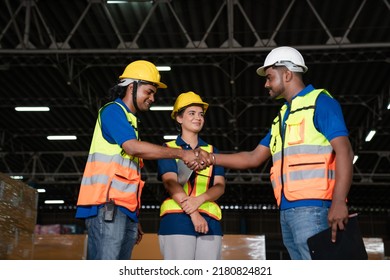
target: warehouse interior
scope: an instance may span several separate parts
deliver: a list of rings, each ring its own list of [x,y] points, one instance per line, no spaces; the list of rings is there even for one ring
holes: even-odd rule
[[[351,212],[358,212],[363,236],[382,239],[385,253],[389,257],[390,220],[390,2],[386,0],[369,1],[365,0],[336,1],[306,0],[162,0],[146,1],[138,0],[116,1],[94,0],[0,0],[0,7],[0,156],[0,172],[38,191],[36,224],[40,226],[55,226],[57,230],[75,234],[84,234],[84,221],[74,218],[79,188],[98,112],[109,88],[116,84],[126,65],[135,60],[142,59],[148,60],[159,66],[170,66],[170,71],[161,71],[161,80],[169,86],[158,91],[155,105],[172,106],[175,99],[181,92],[194,91],[210,104],[201,137],[224,153],[252,150],[266,134],[282,103],[268,98],[268,94],[264,87],[265,80],[255,73],[270,50],[278,46],[293,46],[301,52],[309,69],[305,76],[305,81],[317,88],[326,88],[341,104],[355,155],[353,182],[348,199]],[[281,242],[278,212],[269,179],[270,161],[258,168],[251,170],[226,170],[226,192],[219,201],[223,211],[223,229],[225,234],[265,235],[267,259],[284,259],[288,257]],[[145,232],[152,234],[157,232],[159,220],[159,206],[165,190],[157,178],[157,166],[155,161],[145,161],[142,175],[146,183],[142,197],[141,223]],[[139,116],[141,120],[140,139],[160,145],[165,141],[163,136],[178,134],[168,111],[150,111]],[[50,110],[43,112],[20,112],[15,107],[47,106]],[[49,136],[72,135],[77,140],[57,141],[47,140]],[[366,138],[370,131],[376,131],[370,142]],[[47,204],[52,200],[63,200],[62,204]]]

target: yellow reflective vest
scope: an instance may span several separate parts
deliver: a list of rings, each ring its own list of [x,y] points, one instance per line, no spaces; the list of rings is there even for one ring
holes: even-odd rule
[[[326,90],[321,89],[317,89],[303,96],[298,96],[294,98],[291,104],[290,112],[283,128],[282,129],[283,121],[287,108],[286,104],[282,107],[278,115],[274,120],[271,129],[271,137],[270,146],[273,162],[270,174],[272,184],[275,197],[279,206],[280,206],[282,191],[288,201],[293,201],[305,199],[318,199],[331,200],[333,191],[335,184],[335,154],[329,141],[315,128],[314,121],[314,114],[318,95],[323,92],[331,96]]]
[[[188,196],[196,197],[204,193],[208,190],[213,170],[213,166],[212,165],[207,168],[201,171],[197,172],[194,184],[193,186],[189,180],[184,184],[183,188],[185,192]],[[208,201],[205,201],[198,209],[199,212],[204,213],[213,218],[221,221],[222,215],[221,210],[217,203]],[[167,198],[162,204],[160,210],[160,216],[162,216],[171,213],[183,213],[183,211],[179,204],[171,198]],[[177,145],[175,140],[172,141],[168,142],[167,141],[166,146],[174,148],[182,148]],[[203,146],[200,148],[210,153],[214,150],[212,144],[207,146]],[[176,158],[176,163],[178,160]]]
[[[101,110],[106,106],[114,103],[120,106],[126,115],[127,119],[134,128],[138,140],[137,119],[133,114],[128,112],[124,106],[117,102],[110,102],[100,109],[98,118],[96,124],[87,162],[84,172],[81,184],[77,205],[99,205],[104,203],[109,200],[113,200],[116,205],[122,206],[133,212],[140,208],[140,203],[141,193],[145,182],[141,180],[140,171],[143,164],[142,159],[128,155],[118,144],[111,144],[103,137],[101,125],[100,114]]]

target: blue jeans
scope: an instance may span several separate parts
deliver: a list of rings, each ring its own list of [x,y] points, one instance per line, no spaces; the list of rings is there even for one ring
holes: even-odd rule
[[[88,233],[87,258],[89,260],[129,260],[134,246],[137,240],[138,234],[138,223],[134,222],[125,214],[117,209],[114,221],[110,222],[104,222],[104,207],[101,207],[98,212],[98,216],[91,217],[86,219],[86,226]]]
[[[284,244],[287,249],[292,260],[310,260],[311,258],[307,243],[307,239],[317,233],[329,227],[327,222],[328,208],[325,206],[322,207],[312,206],[302,207],[292,208],[280,211],[280,219],[283,241]]]

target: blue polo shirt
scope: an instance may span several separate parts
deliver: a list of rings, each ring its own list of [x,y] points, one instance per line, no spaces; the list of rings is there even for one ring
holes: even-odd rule
[[[161,217],[158,233],[160,235],[166,235],[177,234],[197,236],[202,234],[195,232],[190,216],[184,213],[170,213]],[[161,176],[166,173],[171,172],[178,173],[178,167],[175,159],[160,159],[158,162],[158,180],[162,181]],[[209,231],[206,235],[223,235],[220,221],[214,219],[203,213],[200,214],[207,220]],[[214,184],[214,176],[225,176],[224,168],[218,165],[214,166],[212,175],[210,179],[209,186],[211,188]],[[186,150],[192,149],[179,135],[176,140],[176,144]],[[197,175],[195,171],[190,175],[189,181],[194,184]],[[208,144],[200,138],[198,138],[198,146],[207,146]],[[220,152],[214,147],[213,153],[218,153]],[[168,193],[166,197],[167,198],[169,197]]]
[[[324,93],[322,93],[317,97],[316,107],[314,115],[314,124],[317,130],[322,133],[329,142],[336,137],[344,136],[348,136],[349,133],[345,123],[341,107],[338,101]],[[305,206],[321,206],[325,204],[329,208],[331,204],[331,201],[325,200],[302,200],[291,202],[286,199],[283,192],[280,207],[281,211],[289,208]],[[312,85],[308,85],[300,92],[296,95],[293,99],[297,96],[303,96],[316,89]],[[269,147],[270,143],[271,133],[269,132],[260,142],[259,144],[264,146]],[[288,107],[283,122],[283,126],[291,110],[288,102],[285,103]]]
[[[100,113],[103,137],[111,144],[116,144],[121,145],[128,140],[137,139],[135,131],[127,119],[127,117],[124,113],[122,108],[118,104],[113,103],[106,106]],[[93,205],[91,206],[77,206],[76,214],[76,218],[86,218],[96,216],[100,207],[104,205]],[[133,221],[138,222],[137,213],[129,211],[128,209],[120,206],[118,206],[118,209],[130,217]],[[124,106],[129,113],[131,113],[130,109],[125,104],[119,97],[114,101],[117,102]]]

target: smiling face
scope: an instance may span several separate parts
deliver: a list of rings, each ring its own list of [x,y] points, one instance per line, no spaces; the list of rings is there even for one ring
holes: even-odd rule
[[[265,88],[269,90],[269,94],[271,99],[276,99],[285,98],[284,94],[286,90],[285,88],[284,79],[285,71],[284,67],[270,67],[266,69],[266,76]]]
[[[156,87],[150,84],[144,84],[140,83],[137,90],[137,105],[140,111],[148,111],[153,103],[155,102],[155,95],[157,91]]]
[[[179,124],[181,124],[182,131],[189,131],[194,133],[198,133],[202,130],[204,123],[204,111],[202,106],[198,105],[192,105],[187,107],[181,112],[177,115],[176,119]]]

